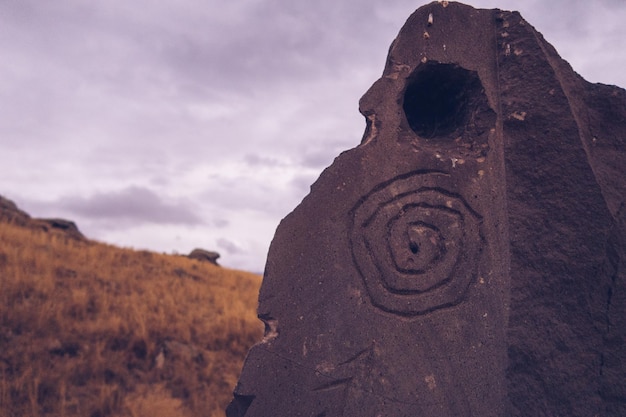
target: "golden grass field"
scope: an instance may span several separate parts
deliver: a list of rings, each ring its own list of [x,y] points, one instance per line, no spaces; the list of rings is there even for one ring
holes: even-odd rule
[[[261,276],[220,267],[179,256],[124,249],[95,242],[70,239],[62,235],[0,223],[0,417],[47,416],[118,417],[223,416],[248,349],[262,337],[262,324],[256,317],[257,297]]]

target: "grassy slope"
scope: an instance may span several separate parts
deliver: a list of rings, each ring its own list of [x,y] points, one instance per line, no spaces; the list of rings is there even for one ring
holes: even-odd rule
[[[68,239],[63,236],[0,223],[0,417],[27,416],[79,416],[83,417],[128,416],[223,416],[246,352],[253,343],[262,337],[262,327],[255,314],[260,277],[249,273],[222,268],[181,257],[134,251],[96,243]]]

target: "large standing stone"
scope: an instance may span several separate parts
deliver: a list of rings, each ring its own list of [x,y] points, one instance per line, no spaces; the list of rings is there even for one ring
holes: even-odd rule
[[[340,155],[312,187],[311,193],[280,225],[271,246],[259,300],[259,316],[266,324],[266,337],[249,352],[228,417],[355,417],[626,416],[626,207],[626,92],[618,87],[586,83],[517,12],[478,10],[458,3],[438,2],[422,7],[411,16],[391,46],[384,74],[361,99],[360,108],[368,123],[361,145]]]

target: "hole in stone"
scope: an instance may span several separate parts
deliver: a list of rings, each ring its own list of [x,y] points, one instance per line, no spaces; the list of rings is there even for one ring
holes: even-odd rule
[[[410,250],[413,254],[417,254],[419,251],[419,246],[414,242],[410,242],[409,246]]]
[[[409,126],[419,136],[426,139],[455,139],[462,134],[478,104],[484,96],[481,83],[476,72],[470,71],[453,64],[444,64],[431,61],[418,67],[408,80],[408,84],[404,96],[403,107]]]

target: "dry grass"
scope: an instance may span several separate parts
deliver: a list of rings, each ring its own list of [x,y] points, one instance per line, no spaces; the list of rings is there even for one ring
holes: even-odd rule
[[[136,251],[95,243],[68,239],[63,236],[0,223],[0,417],[37,416],[125,417],[208,416],[223,416],[246,352],[253,343],[262,337],[262,327],[255,314],[260,277],[249,273],[222,268],[183,257]]]

